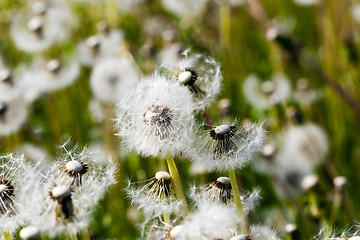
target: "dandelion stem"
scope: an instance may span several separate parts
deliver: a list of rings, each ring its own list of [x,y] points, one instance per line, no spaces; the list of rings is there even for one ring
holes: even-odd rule
[[[241,224],[241,230],[247,233],[248,234],[250,233],[250,229],[248,229],[246,222],[247,222],[243,212],[243,208],[242,206],[240,193],[237,181],[236,174],[234,170],[235,169],[229,169],[228,172],[231,183],[232,188],[235,202],[236,208],[239,214],[243,221]]]
[[[11,236],[10,232],[5,232],[4,235],[5,240],[11,240]]]
[[[168,212],[164,212],[163,214],[164,220],[166,224],[171,225],[170,217]]]
[[[84,228],[82,232],[82,239],[85,240],[90,240],[90,236],[89,233],[88,228]]]
[[[169,153],[166,157],[166,161],[168,166],[171,178],[175,186],[175,192],[177,197],[184,202],[185,215],[187,215],[189,210],[188,211],[188,207],[185,194],[183,189],[181,181],[177,168],[176,164],[173,158]]]

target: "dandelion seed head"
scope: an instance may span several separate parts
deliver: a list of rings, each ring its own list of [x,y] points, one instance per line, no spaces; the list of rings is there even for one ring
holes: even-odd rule
[[[261,83],[259,78],[255,75],[249,75],[245,80],[243,87],[243,93],[246,98],[250,104],[260,109],[267,109],[275,105],[286,101],[289,97],[291,92],[291,88],[288,80],[284,74],[280,73],[275,73],[270,80]]]
[[[27,118],[27,110],[25,105],[21,100],[14,98],[16,99],[7,99],[0,97],[0,136],[6,136],[14,132],[19,131],[22,126],[26,120]]]
[[[152,218],[166,213],[170,214],[174,213],[179,214],[183,209],[183,203],[179,200],[177,200],[173,191],[170,186],[171,181],[169,173],[164,171],[160,171],[155,174],[155,177],[147,181],[147,184],[141,187],[130,183],[126,189],[128,196],[131,200],[131,204],[136,205],[138,209],[143,211],[148,218]]]
[[[234,169],[243,167],[247,162],[251,160],[256,153],[261,151],[263,141],[265,137],[265,132],[261,124],[248,123],[250,124],[242,126],[236,123],[231,125],[225,125],[213,126],[206,135],[204,134],[198,142],[198,150],[192,152],[192,160],[199,163],[207,168],[208,171],[213,171],[214,169],[225,170],[232,168]]]
[[[181,58],[175,61],[164,60],[159,70],[168,76],[172,80],[178,82],[187,87],[193,96],[194,101],[200,109],[210,105],[216,98],[220,91],[222,79],[222,76],[219,64],[211,57],[199,54],[190,54],[188,49],[182,53]]]
[[[254,240],[280,240],[280,239],[277,235],[277,234],[274,230],[267,226],[255,225],[256,226],[251,226],[251,239]]]
[[[22,229],[21,229],[20,233],[20,237],[24,240],[37,240],[41,239],[41,233],[40,229],[34,226],[27,226]]]
[[[95,65],[92,72],[90,79],[91,86],[92,90],[97,98],[102,101],[108,102],[112,102],[123,97],[125,94],[133,89],[137,81],[138,81],[139,75],[133,63],[125,58],[117,58],[108,58],[100,60]]]
[[[234,236],[229,239],[231,240],[251,240],[251,237],[249,237],[244,234],[239,234],[241,235]]]
[[[161,76],[155,75],[144,79],[141,83],[123,99],[118,102],[117,107],[117,123],[118,135],[122,137],[124,145],[130,149],[134,149],[144,155],[160,156],[164,157],[168,154],[176,155],[186,151],[192,143],[194,139],[194,119],[193,112],[195,108],[190,94],[186,88]]]

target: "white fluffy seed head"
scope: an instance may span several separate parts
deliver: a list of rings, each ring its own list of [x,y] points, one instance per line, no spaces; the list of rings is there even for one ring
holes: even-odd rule
[[[219,182],[225,184],[231,184],[230,178],[226,177],[220,177],[216,180]]]
[[[71,172],[78,173],[83,169],[83,165],[78,161],[75,160],[67,162],[65,166],[67,171]]]
[[[174,227],[170,232],[170,237],[175,240],[180,237],[182,233],[184,230],[184,226],[182,225],[178,225]]]
[[[219,125],[221,126],[217,126],[215,129],[215,133],[218,134],[223,134],[228,133],[231,129],[232,128],[228,125]]]
[[[71,192],[70,188],[64,185],[61,185],[54,187],[51,192],[53,197],[56,198],[64,198],[70,196]]]
[[[169,180],[170,178],[170,174],[167,172],[163,171],[159,171],[155,174],[155,178],[159,180],[165,179],[163,180]]]
[[[0,194],[4,192],[8,187],[6,185],[2,184],[0,184]]]
[[[34,226],[26,226],[28,227],[24,227],[20,232],[20,237],[25,240],[31,240],[40,239],[41,237],[41,233],[40,229]]]
[[[191,82],[192,77],[192,73],[189,71],[185,71],[183,72],[178,75],[178,79],[180,83],[185,84],[189,82],[190,80]]]

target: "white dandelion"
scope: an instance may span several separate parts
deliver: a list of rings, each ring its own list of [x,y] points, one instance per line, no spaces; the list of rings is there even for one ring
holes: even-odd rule
[[[108,102],[112,102],[119,98],[120,98],[133,89],[139,77],[139,75],[136,68],[132,62],[125,58],[108,58],[99,61],[95,64],[90,78],[91,88],[93,92],[98,99],[102,101]]]
[[[165,214],[179,214],[183,211],[184,205],[182,201],[176,199],[174,191],[171,186],[170,174],[164,171],[158,171],[154,177],[148,180],[144,186],[136,186],[130,183],[126,189],[127,194],[131,201],[131,204],[136,205],[138,209],[143,211],[145,215],[149,218],[153,218]]]
[[[79,61],[83,64],[87,66],[91,66],[100,60],[104,58],[109,58],[118,56],[120,46],[125,43],[123,43],[124,37],[122,31],[118,30],[114,30],[106,34],[102,33],[91,36],[83,42],[78,45],[78,53]]]
[[[232,194],[232,186],[229,177],[220,177],[216,180],[211,183],[204,186],[198,187],[193,187],[192,192],[192,197],[195,201],[195,205],[200,204],[205,201],[220,203],[227,205],[235,210],[235,205],[234,198]],[[241,200],[244,214],[246,214],[257,206],[261,198],[259,189],[256,189],[251,192],[242,192],[241,196]]]
[[[249,123],[248,125],[240,126],[236,123],[231,125],[225,125],[213,126],[208,132],[203,134],[202,140],[198,141],[201,144],[197,150],[193,151],[193,160],[198,162],[210,171],[215,169],[222,170],[237,169],[242,167],[250,161],[256,153],[261,151],[262,144],[265,137],[265,131],[262,124]]]
[[[254,75],[249,75],[245,80],[243,87],[243,93],[247,100],[251,105],[260,109],[267,109],[275,105],[280,104],[286,101],[289,97],[291,92],[291,88],[288,80],[282,73],[278,73],[273,75],[271,80],[267,81],[261,83],[258,77]]]
[[[28,208],[34,203],[33,200],[26,195],[27,190],[34,187],[33,183],[36,176],[31,166],[26,165],[23,156],[16,157],[12,154],[7,154],[9,155],[0,156],[0,233],[2,236],[6,232],[11,233],[17,229],[17,227],[24,223],[25,216],[21,210],[24,208]]]
[[[106,165],[98,164],[94,164],[96,155],[84,148],[81,152],[77,147],[69,151],[65,151],[64,157],[67,156],[64,161],[61,159],[55,162],[53,166],[46,172],[38,183],[39,187],[29,194],[33,198],[37,200],[37,206],[31,209],[25,210],[27,214],[26,222],[37,227],[52,238],[61,233],[69,235],[73,235],[87,227],[91,220],[91,214],[94,207],[104,195],[111,185],[115,183],[115,179],[116,165],[109,159]],[[86,162],[91,157],[91,163]]]
[[[146,156],[160,156],[164,157],[169,154],[174,156],[189,149],[193,143],[194,135],[194,115],[193,117],[194,106],[190,92],[184,87],[170,81],[166,78],[158,75],[154,75],[145,79],[132,91],[117,104],[117,124],[118,136],[122,138],[124,145],[129,149],[134,149],[139,153]]]
[[[161,66],[160,71],[165,73],[169,78],[187,87],[192,94],[196,103],[199,105],[199,108],[204,108],[208,106],[215,100],[217,96],[220,92],[222,79],[222,75],[220,69],[220,65],[211,57],[199,54],[190,54],[188,49],[182,53],[183,57],[180,61],[177,61],[174,65],[171,61],[169,62],[164,61]]]
[[[21,100],[17,99],[7,99],[2,96],[0,96],[0,136],[6,136],[12,133],[19,131],[27,119],[27,109],[25,105]]]

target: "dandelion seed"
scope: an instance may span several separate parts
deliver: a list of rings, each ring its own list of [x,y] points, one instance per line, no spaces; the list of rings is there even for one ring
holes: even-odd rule
[[[148,180],[148,183],[141,188],[135,187],[130,184],[126,189],[128,195],[131,200],[131,204],[138,206],[138,209],[143,211],[147,217],[151,218],[165,214],[163,213],[173,214],[171,213],[178,214],[182,211],[183,207],[183,203],[181,201],[177,200],[173,191],[170,186],[171,181],[169,173],[162,171],[158,171],[152,179]]]
[[[176,155],[186,151],[192,145],[194,138],[194,117],[193,115],[194,107],[191,96],[187,89],[176,83],[171,82],[164,77],[155,75],[145,79],[132,91],[117,104],[117,126],[118,134],[122,139],[126,147],[137,150],[140,154],[165,157],[167,154]]]

